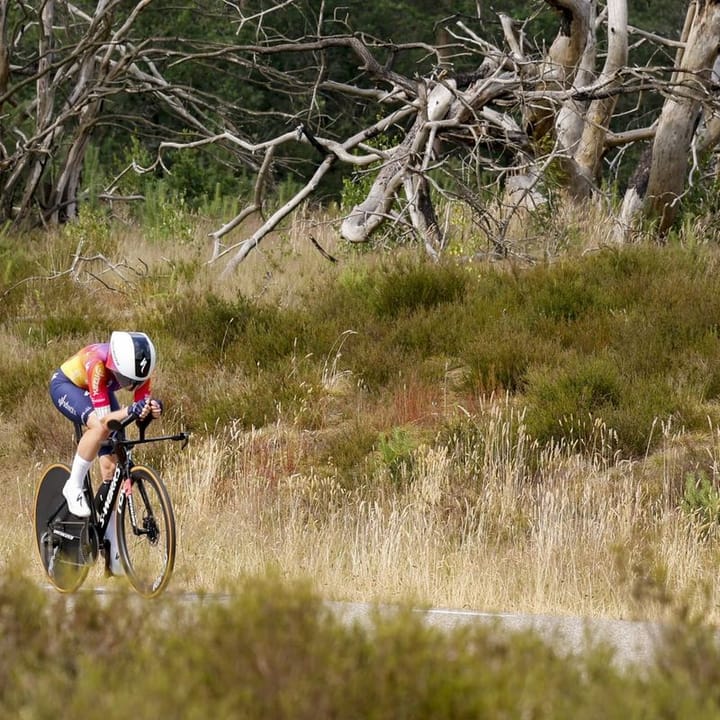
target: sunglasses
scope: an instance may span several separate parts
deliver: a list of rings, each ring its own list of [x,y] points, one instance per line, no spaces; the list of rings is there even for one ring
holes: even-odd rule
[[[116,371],[113,371],[113,375],[122,388],[133,390],[137,389],[145,380],[137,381],[127,377]]]

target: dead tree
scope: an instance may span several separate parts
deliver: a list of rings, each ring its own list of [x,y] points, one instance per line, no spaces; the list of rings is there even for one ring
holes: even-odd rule
[[[717,3],[693,3],[685,35],[677,39],[659,37],[628,25],[627,0],[609,0],[599,13],[591,0],[548,0],[547,5],[558,13],[559,33],[545,55],[527,44],[516,23],[500,14],[506,45],[494,46],[463,22],[446,28],[456,52],[474,52],[478,57],[477,70],[467,75],[453,74],[447,46],[442,49],[442,71],[411,78],[387,71],[388,65],[374,59],[383,47],[371,47],[354,38],[325,38],[288,45],[238,47],[237,51],[262,57],[280,52],[320,51],[341,46],[354,53],[368,76],[375,81],[374,89],[340,84],[318,76],[317,89],[376,100],[378,107],[390,106],[408,118],[402,139],[395,147],[379,150],[350,138],[338,144],[343,152],[327,156],[307,185],[249,237],[222,249],[215,258],[233,253],[224,271],[229,272],[288,214],[308,196],[318,179],[336,160],[351,165],[376,163],[378,170],[369,192],[340,222],[340,235],[350,242],[365,242],[382,226],[402,219],[434,257],[446,244],[432,201],[433,178],[449,154],[458,152],[482,164],[483,173],[496,176],[495,186],[503,189],[507,213],[543,200],[546,168],[557,161],[565,167],[565,194],[578,200],[598,195],[605,179],[605,157],[617,148],[654,139],[652,159],[645,182],[651,202],[635,206],[635,212],[662,214],[664,229],[671,220],[686,183],[687,169],[701,109],[708,118],[714,117],[716,104],[708,91],[709,74],[717,55]],[[610,129],[619,96],[637,96],[640,92],[664,97],[663,111],[648,126],[620,132]],[[638,69],[629,65],[629,36],[678,50],[682,65]],[[706,123],[702,142],[706,152],[718,141],[720,123]],[[479,153],[479,147],[503,147],[504,163]],[[228,230],[238,225],[233,221],[214,233],[216,245]],[[329,149],[331,141],[317,136],[314,142]],[[368,137],[382,129],[380,124],[366,127]],[[647,162],[647,156],[639,161],[637,176]],[[357,147],[363,154],[347,154]],[[635,214],[624,215],[633,223]]]
[[[620,148],[650,141],[651,149],[639,164],[617,223],[622,235],[645,215],[658,217],[661,231],[673,221],[688,183],[688,169],[703,161],[697,153],[711,151],[720,137],[716,97],[710,80],[720,38],[720,2],[707,0],[692,1],[683,35],[667,39],[628,25],[627,0],[545,0],[545,11],[556,16],[558,33],[548,47],[530,42],[523,20],[497,14],[501,35],[494,42],[482,35],[482,23],[448,18],[435,45],[411,41],[394,45],[356,33],[337,33],[338,19],[323,17],[323,3],[313,31],[293,38],[272,30],[270,20],[300,2],[287,0],[255,13],[245,9],[248,3],[222,5],[241,29],[257,27],[254,43],[187,43],[178,51],[171,44],[135,35],[137,20],[153,1],[100,0],[90,14],[69,3],[47,0],[36,9],[26,3],[0,0],[0,112],[4,113],[0,143],[0,216],[19,221],[38,210],[44,222],[57,222],[75,216],[87,146],[101,123],[112,122],[103,104],[119,93],[144,94],[163,106],[177,124],[177,132],[158,139],[155,169],[162,168],[170,151],[222,145],[231,161],[257,173],[255,190],[248,204],[213,233],[212,261],[231,273],[281,222],[311,198],[328,171],[339,166],[374,174],[368,193],[338,221],[338,233],[350,243],[364,243],[390,223],[412,234],[431,256],[438,257],[448,244],[435,207],[438,198],[449,194],[489,217],[492,213],[485,199],[491,190],[505,217],[542,202],[551,189],[548,170],[559,165],[565,169],[555,190],[573,201],[600,196],[602,186],[611,185],[606,158]],[[306,111],[295,116],[283,132],[268,137],[249,130],[232,116],[233,98],[209,97],[196,89],[171,83],[173,65],[202,62],[205,68],[221,62],[245,72],[265,75],[279,93],[305,98]],[[265,190],[276,168],[300,146],[311,147],[316,164],[297,193],[273,213],[265,214]],[[617,127],[616,106],[619,97],[639,98],[641,94],[662,98],[662,107],[645,127]],[[319,100],[330,98],[365,108],[352,131],[337,135]],[[645,67],[633,62],[632,50],[640,42],[676,52],[675,62]],[[330,54],[352,58],[359,71],[354,80],[334,76]],[[399,71],[398,59],[410,53],[424,55],[412,73]],[[291,57],[306,64],[303,72],[284,73],[280,59]],[[245,218],[260,213],[263,222],[250,235],[242,235]],[[23,27],[38,27],[36,47],[30,50]],[[498,219],[493,242],[504,243],[504,220]],[[441,176],[452,176],[453,183],[438,183]]]
[[[693,151],[693,146],[701,145],[703,152],[711,149],[718,140],[717,131],[703,133],[700,121],[703,114],[707,117],[705,128],[717,117],[718,110],[714,91],[711,85],[711,74],[717,60],[720,41],[720,2],[699,0],[690,4],[683,34],[683,43],[678,53],[676,71],[673,75],[658,122],[652,146],[625,197],[621,218],[621,232],[627,234],[636,218],[643,215],[657,220],[658,230],[662,233],[669,228],[679,212],[679,204],[688,186],[688,170],[692,158],[697,156]]]

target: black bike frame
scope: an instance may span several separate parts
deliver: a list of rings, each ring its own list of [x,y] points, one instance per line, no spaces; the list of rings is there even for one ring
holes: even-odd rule
[[[117,459],[114,472],[107,495],[99,512],[95,505],[91,479],[89,471],[85,477],[85,488],[88,495],[91,512],[89,523],[95,530],[101,543],[104,538],[111,515],[123,482],[129,478],[132,465],[132,449],[137,445],[169,440],[174,441],[183,441],[182,450],[188,444],[190,433],[185,431],[172,435],[155,436],[148,438],[144,437],[147,424],[139,424],[139,437],[135,439],[126,439],[123,430],[130,424],[138,418],[130,413],[123,421],[110,421],[108,425],[111,430],[111,437],[106,441],[105,445],[111,448],[112,453]],[[79,423],[75,423],[76,445],[83,433],[82,427]]]

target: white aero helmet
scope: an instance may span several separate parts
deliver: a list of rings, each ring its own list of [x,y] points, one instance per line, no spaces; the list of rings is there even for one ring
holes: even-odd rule
[[[135,332],[114,331],[111,335],[109,352],[107,365],[123,387],[131,386],[136,387],[140,385],[148,379],[154,370],[156,362],[156,353],[154,345],[145,333]]]

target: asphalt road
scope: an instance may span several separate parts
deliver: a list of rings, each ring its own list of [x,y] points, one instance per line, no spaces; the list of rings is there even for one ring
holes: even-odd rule
[[[662,626],[654,623],[619,620],[542,615],[527,615],[503,613],[491,613],[446,609],[432,609],[421,612],[431,626],[450,629],[462,624],[475,623],[493,624],[509,632],[533,630],[547,642],[552,643],[559,651],[569,655],[580,654],[594,643],[602,642],[614,650],[614,661],[618,667],[626,667],[630,664],[647,664],[652,661],[655,649],[662,632]],[[366,621],[373,606],[362,603],[330,603],[331,607],[345,620],[362,622]]]
[[[662,634],[662,626],[656,623],[566,616],[536,615],[505,613],[491,613],[475,611],[447,609],[417,610],[429,625],[440,628],[451,629],[463,624],[484,623],[511,632],[534,631],[545,641],[555,646],[558,651],[568,655],[581,654],[590,646],[602,642],[614,650],[614,663],[620,668],[633,664],[647,665],[652,661],[655,650]],[[348,622],[369,623],[371,615],[379,607],[369,603],[342,602],[328,601],[327,605],[341,620]],[[204,594],[200,596],[193,593],[179,594],[172,593],[173,599],[188,602],[226,602],[230,597],[225,594]],[[113,590],[95,589],[97,595],[112,595]],[[49,592],[55,592],[49,584],[46,588]],[[72,594],[67,598],[72,603]],[[388,612],[393,609],[387,605]]]

